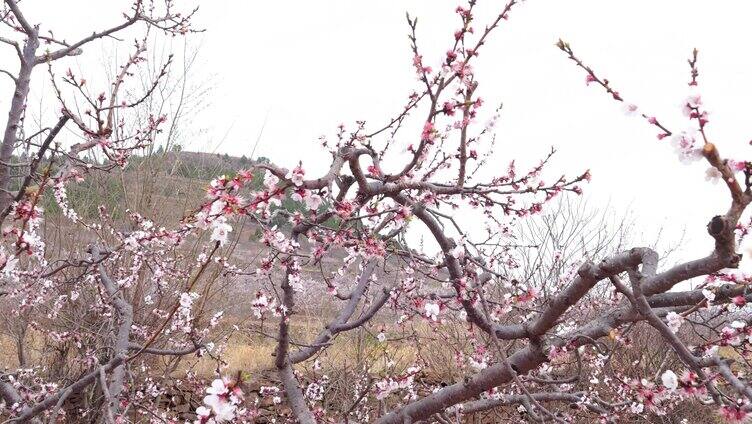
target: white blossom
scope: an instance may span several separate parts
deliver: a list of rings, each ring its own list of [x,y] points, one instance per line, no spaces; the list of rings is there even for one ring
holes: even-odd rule
[[[671,311],[666,316],[668,326],[673,333],[677,333],[684,321],[684,317],[678,313]]]
[[[211,237],[211,241],[218,241],[220,245],[222,246],[227,242],[229,234],[232,230],[232,226],[225,221],[227,220],[223,217],[220,217],[211,223],[213,230]]]
[[[638,106],[624,102],[623,105],[623,112],[628,116],[632,116],[636,114],[638,110]]]
[[[662,383],[667,389],[671,390],[675,390],[678,386],[678,379],[676,374],[671,370],[666,370],[661,377]]]
[[[721,172],[719,171],[714,167],[709,167],[706,171],[705,180],[714,183],[712,184],[716,184],[722,176]]]
[[[731,327],[738,330],[743,328],[746,327],[746,322],[738,320],[736,320],[731,323]]]
[[[433,303],[426,303],[425,308],[424,306],[425,310],[426,317],[434,321],[437,321],[439,313],[440,313],[440,308],[439,304]]]

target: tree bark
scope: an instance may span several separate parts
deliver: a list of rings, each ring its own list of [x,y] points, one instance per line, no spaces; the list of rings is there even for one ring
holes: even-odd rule
[[[17,137],[30,88],[31,75],[36,62],[35,52],[39,46],[39,40],[37,36],[37,28],[34,28],[33,34],[29,34],[23,48],[19,72],[15,84],[15,88],[0,149],[0,161],[4,164],[9,164],[17,141]],[[11,203],[13,196],[10,192],[11,167],[3,164],[0,168],[0,210],[4,210]]]

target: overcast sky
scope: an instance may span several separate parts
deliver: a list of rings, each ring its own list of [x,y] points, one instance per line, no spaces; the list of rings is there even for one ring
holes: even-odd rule
[[[594,205],[610,202],[616,209],[631,208],[649,233],[641,236],[650,241],[659,225],[666,227],[668,237],[675,237],[686,227],[689,255],[705,255],[713,246],[704,229],[710,217],[726,211],[729,199],[722,186],[704,181],[706,164],[681,165],[667,141],[658,142],[655,130],[638,117],[629,117],[597,87],[586,87],[584,73],[573,66],[554,45],[558,37],[569,41],[577,54],[613,83],[626,100],[657,116],[675,132],[690,128],[679,107],[688,93],[688,58],[694,46],[700,50],[700,88],[711,116],[709,136],[728,157],[748,158],[752,128],[750,101],[752,92],[752,58],[750,51],[752,6],[749,2],[661,1],[589,1],[529,0],[515,8],[482,52],[476,65],[482,97],[505,104],[498,127],[497,167],[503,168],[511,157],[532,162],[554,145],[559,153],[551,169],[572,174],[591,168],[594,181],[584,189]],[[222,0],[203,3],[207,31],[202,48],[210,68],[219,75],[213,108],[219,128],[233,128],[218,150],[242,154],[252,145],[268,111],[268,121],[257,153],[291,164],[300,155],[307,167],[328,159],[317,151],[316,136],[333,132],[335,124],[363,119],[376,125],[395,113],[414,84],[404,12],[419,17],[418,33],[426,64],[440,60],[458,24],[452,1],[299,1],[243,2]],[[476,26],[493,18],[505,1],[479,1]]]
[[[611,203],[618,210],[631,208],[648,233],[663,225],[671,236],[687,227],[687,255],[704,255],[713,247],[704,226],[713,215],[725,212],[729,201],[723,187],[704,181],[706,164],[681,165],[667,141],[658,142],[655,130],[639,118],[625,116],[620,107],[595,86],[586,87],[584,73],[572,65],[554,45],[559,37],[569,41],[577,54],[614,85],[628,102],[636,103],[675,132],[690,128],[679,107],[687,94],[688,68],[686,61],[694,46],[700,50],[700,89],[710,114],[709,136],[725,157],[748,159],[752,129],[749,103],[752,96],[752,56],[750,52],[752,3],[744,1],[693,1],[527,0],[513,10],[509,19],[494,33],[475,65],[481,96],[490,102],[505,104],[497,130],[498,144],[495,165],[501,171],[513,157],[521,164],[533,164],[553,145],[559,152],[549,171],[574,175],[590,168],[594,180],[584,189],[592,204]],[[342,0],[338,1],[273,1],[201,0],[197,24],[207,32],[191,37],[190,44],[200,50],[195,77],[209,82],[208,108],[191,119],[207,132],[186,143],[188,148],[248,156],[265,120],[266,124],[256,155],[266,156],[283,166],[292,166],[301,158],[308,170],[324,169],[328,157],[318,149],[317,136],[334,132],[336,125],[362,119],[375,126],[396,113],[415,84],[404,13],[419,17],[418,33],[426,64],[437,64],[446,50],[458,25],[454,2],[431,0],[391,1]],[[24,0],[31,22],[44,22],[70,41],[91,32],[91,21],[116,22],[127,1],[72,1]],[[493,18],[504,1],[480,0],[476,18],[477,29]]]

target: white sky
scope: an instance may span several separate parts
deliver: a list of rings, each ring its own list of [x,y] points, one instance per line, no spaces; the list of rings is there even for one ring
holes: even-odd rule
[[[490,104],[505,103],[498,127],[497,166],[502,171],[510,159],[519,158],[519,165],[535,163],[553,144],[560,153],[549,170],[574,175],[591,168],[593,182],[583,188],[594,205],[610,202],[618,208],[631,208],[649,233],[662,224],[671,236],[686,226],[688,239],[685,258],[706,254],[713,246],[704,226],[711,216],[725,212],[728,202],[724,187],[704,181],[705,164],[681,165],[666,140],[658,142],[653,128],[638,117],[628,117],[597,86],[586,87],[584,71],[575,68],[553,44],[560,37],[570,42],[576,53],[615,86],[626,100],[637,104],[675,132],[690,128],[679,106],[687,94],[688,68],[686,61],[693,47],[700,49],[700,88],[711,116],[708,135],[726,157],[745,159],[752,134],[749,103],[752,86],[752,57],[749,53],[751,3],[743,1],[643,0],[529,0],[516,7],[481,52],[475,67],[481,94]],[[203,0],[196,24],[208,31],[192,38],[191,44],[200,46],[200,65],[195,78],[211,76],[210,107],[192,119],[208,133],[190,142],[186,148],[248,155],[268,112],[268,120],[257,152],[284,166],[293,166],[301,158],[308,170],[324,169],[329,157],[318,149],[317,136],[333,133],[337,124],[363,119],[375,126],[399,111],[407,95],[415,86],[404,13],[419,17],[418,34],[426,64],[436,65],[443,56],[458,25],[454,2],[431,0],[391,1],[340,0],[336,1],[301,0],[275,1]],[[129,1],[71,1],[23,0],[30,21],[44,23],[69,41],[92,32],[91,21],[115,22]],[[480,0],[475,25],[479,30],[505,2]],[[0,87],[5,94],[0,107],[5,110],[10,93],[5,80]]]

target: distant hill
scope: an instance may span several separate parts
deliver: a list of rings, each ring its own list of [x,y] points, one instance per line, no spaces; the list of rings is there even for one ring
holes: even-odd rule
[[[205,198],[205,191],[211,180],[222,175],[233,176],[241,169],[247,169],[260,162],[269,162],[266,158],[251,159],[223,154],[184,151],[170,152],[158,151],[146,156],[133,155],[124,171],[116,169],[108,173],[97,172],[95,177],[90,177],[79,183],[72,183],[67,186],[67,195],[70,203],[82,217],[93,218],[99,216],[98,205],[104,205],[112,217],[119,219],[123,218],[126,209],[152,217],[162,216],[161,222],[175,222],[202,203]],[[299,211],[304,205],[285,196],[282,200],[281,208],[291,212]],[[45,196],[43,205],[48,212],[61,212],[51,193]],[[261,171],[256,171],[253,180],[247,187],[251,190],[261,190],[263,185],[263,177]],[[287,215],[276,215],[274,221],[276,225],[288,225]]]
[[[209,180],[223,174],[235,174],[238,170],[249,168],[253,163],[268,161],[265,157],[252,160],[244,156],[238,157],[226,154],[184,151],[176,152],[157,152],[147,157],[135,156],[130,159],[130,167],[140,167],[146,164],[153,166],[157,165],[169,175],[204,180]]]

